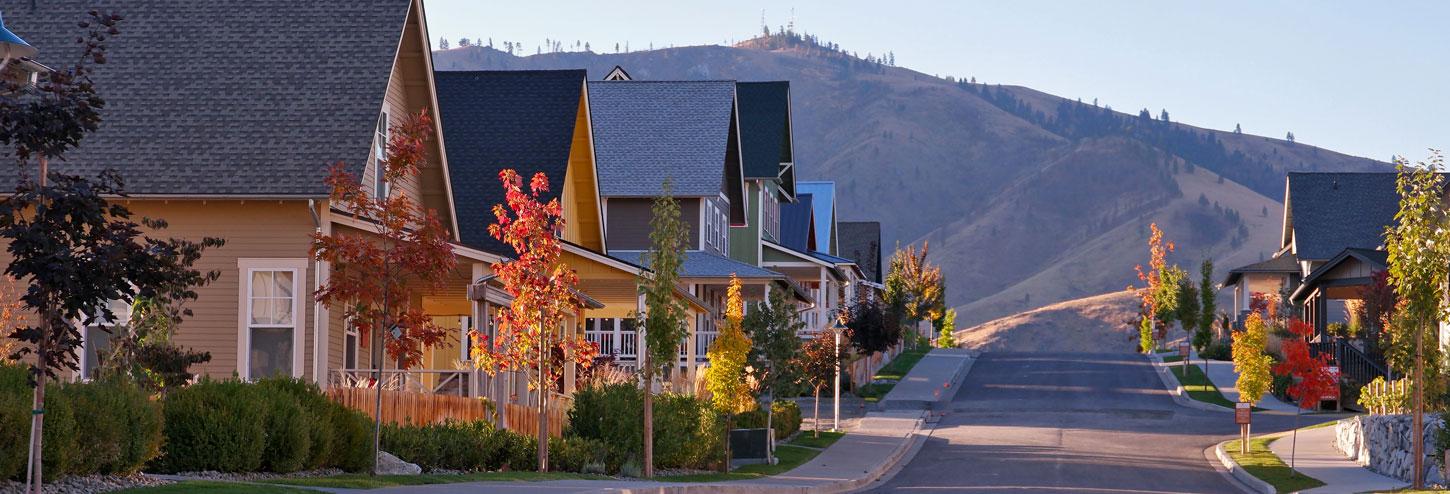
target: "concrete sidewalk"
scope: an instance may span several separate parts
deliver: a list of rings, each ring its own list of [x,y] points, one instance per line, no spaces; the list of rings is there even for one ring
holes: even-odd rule
[[[961,381],[970,370],[977,354],[972,350],[954,349],[933,349],[922,358],[892,389],[881,401],[882,407],[888,410],[930,410],[938,403],[951,401],[960,385]]]
[[[1321,427],[1316,429],[1302,429],[1298,431],[1296,448],[1292,435],[1286,435],[1270,443],[1270,450],[1288,465],[1291,457],[1291,448],[1295,449],[1294,466],[1300,473],[1324,482],[1325,486],[1301,492],[1310,493],[1352,493],[1389,491],[1405,487],[1406,483],[1371,471],[1348,459],[1333,446],[1335,435],[1335,427]]]

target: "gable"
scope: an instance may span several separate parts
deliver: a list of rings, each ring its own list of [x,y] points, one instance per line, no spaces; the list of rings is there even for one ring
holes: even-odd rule
[[[561,202],[566,223],[565,239],[597,252],[606,252],[601,206],[594,162],[592,141],[589,131],[587,103],[583,95],[585,89],[581,88],[581,97],[576,117]]]
[[[734,112],[734,83],[730,81],[601,81],[588,84],[588,100],[599,178],[600,194],[605,197],[653,197],[661,194],[663,180],[670,179],[672,194],[677,197],[714,197],[727,190],[722,171],[731,148]]]

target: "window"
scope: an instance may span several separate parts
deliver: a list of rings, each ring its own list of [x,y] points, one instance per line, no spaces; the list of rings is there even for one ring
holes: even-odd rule
[[[721,212],[719,215],[718,225],[719,224],[718,232],[720,236],[720,244],[724,251],[728,246],[728,240],[729,222],[725,213]]]
[[[108,320],[97,320],[82,329],[82,347],[81,376],[85,379],[95,378],[103,360],[110,352],[113,335],[110,329],[119,324],[126,324],[130,318],[130,305],[120,300],[113,300],[108,303],[114,317]]]
[[[302,284],[307,265],[307,259],[238,259],[242,283],[240,292],[239,347],[238,371],[246,379],[257,379],[278,375],[302,378],[303,354],[303,329],[299,322],[303,319]],[[345,360],[349,351],[356,366],[356,344],[349,345],[345,334]],[[356,333],[353,329],[351,342],[357,342]]]
[[[716,246],[716,240],[714,235],[716,219],[717,217],[714,211],[714,203],[706,200],[704,203],[705,210],[704,215],[705,224],[701,230],[701,235],[706,246]]]
[[[383,198],[389,194],[390,185],[385,178],[385,165],[389,134],[389,122],[388,115],[386,111],[380,114],[375,133],[374,152],[374,169],[375,191],[376,197]]]
[[[349,321],[345,324],[344,341],[344,356],[343,369],[358,369],[358,358],[360,342],[360,337],[358,329]]]

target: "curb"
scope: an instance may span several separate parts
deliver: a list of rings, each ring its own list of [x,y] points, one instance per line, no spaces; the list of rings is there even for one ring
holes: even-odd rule
[[[1228,455],[1223,446],[1224,443],[1219,443],[1215,448],[1215,454],[1224,467],[1232,477],[1256,492],[1263,494],[1278,494],[1275,487],[1249,473]]]
[[[1177,404],[1184,407],[1216,412],[1233,413],[1233,409],[1196,400],[1188,396],[1181,384],[1168,368],[1168,363],[1164,362],[1157,354],[1149,354],[1148,357],[1156,372],[1162,381],[1165,387]],[[1176,362],[1171,364],[1182,365]],[[1187,365],[1195,365],[1191,363]]]

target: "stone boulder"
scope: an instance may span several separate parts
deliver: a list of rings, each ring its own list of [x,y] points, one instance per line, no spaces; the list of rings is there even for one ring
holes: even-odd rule
[[[1411,425],[1411,415],[1362,415],[1340,420],[1336,425],[1335,447],[1348,458],[1373,471],[1407,482],[1411,480],[1413,467]],[[1424,464],[1426,482],[1441,483],[1445,480],[1442,466],[1433,461],[1434,436],[1444,423],[1437,415],[1427,415],[1421,432],[1426,447]]]
[[[420,466],[402,460],[396,456],[381,450],[378,455],[378,463],[377,467],[379,475],[418,475],[423,472]]]

